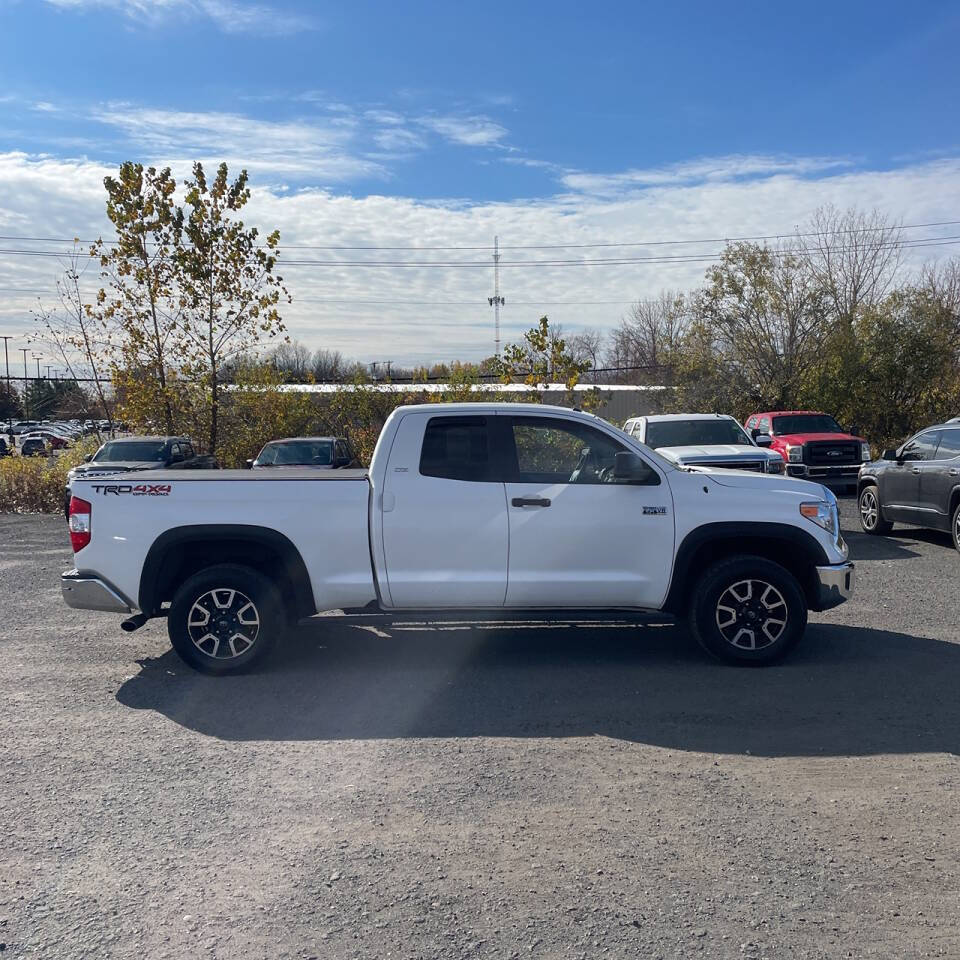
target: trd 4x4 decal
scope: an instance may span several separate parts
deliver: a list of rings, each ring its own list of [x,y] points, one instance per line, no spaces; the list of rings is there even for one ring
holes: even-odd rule
[[[147,496],[169,496],[172,489],[172,484],[98,484],[91,487],[95,492],[106,496],[111,494],[118,495]]]

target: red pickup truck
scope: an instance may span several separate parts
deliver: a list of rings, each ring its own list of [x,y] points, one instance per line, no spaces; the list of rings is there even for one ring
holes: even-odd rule
[[[765,433],[771,437],[770,449],[780,453],[786,464],[787,473],[792,476],[827,483],[856,485],[861,464],[871,459],[869,444],[862,438],[843,430],[833,417],[821,412],[793,410],[753,413],[746,421],[746,427],[754,439]]]

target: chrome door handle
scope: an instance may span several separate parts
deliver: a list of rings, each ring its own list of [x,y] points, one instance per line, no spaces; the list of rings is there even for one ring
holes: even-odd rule
[[[954,468],[950,468],[948,472],[949,476],[956,476],[960,475],[960,469]]]
[[[547,498],[534,498],[514,497],[511,502],[514,507],[536,506],[537,507],[549,507],[551,504],[551,500]]]
[[[915,474],[919,474],[922,472],[920,467],[913,467],[912,469],[912,473]]]

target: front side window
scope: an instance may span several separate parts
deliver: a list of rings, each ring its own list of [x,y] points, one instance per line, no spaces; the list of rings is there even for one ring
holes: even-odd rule
[[[551,418],[513,418],[511,422],[512,437],[516,452],[516,469],[515,482],[544,483],[577,483],[584,484],[612,482],[616,454],[628,450],[605,434],[585,424],[578,424]]]
[[[332,443],[328,441],[294,441],[267,445],[263,450],[257,460],[257,465],[290,466],[300,465],[313,466],[330,466],[332,462]]]
[[[462,481],[487,482],[496,480],[491,445],[489,418],[480,416],[444,417],[431,419],[426,427],[421,454],[419,473],[425,476]]]
[[[930,431],[915,438],[907,443],[902,450],[901,460],[911,462],[933,460],[937,450],[939,435],[938,431]]]

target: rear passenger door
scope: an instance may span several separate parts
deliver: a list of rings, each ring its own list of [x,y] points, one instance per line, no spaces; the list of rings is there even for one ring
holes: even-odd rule
[[[389,606],[412,609],[502,607],[506,591],[508,554],[508,522],[504,486],[498,466],[494,438],[495,415],[435,416],[424,411],[404,415],[392,443],[381,495],[379,520],[381,524]]]

